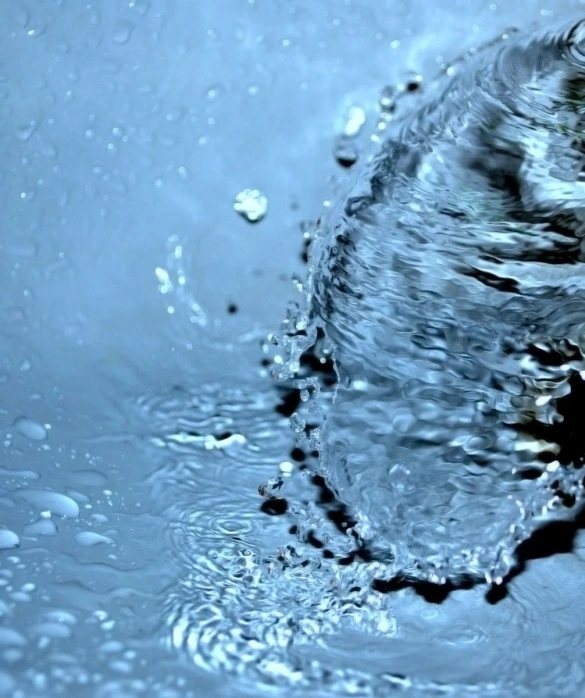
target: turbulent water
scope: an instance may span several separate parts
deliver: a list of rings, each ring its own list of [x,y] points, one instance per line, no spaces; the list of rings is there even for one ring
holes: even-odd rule
[[[585,23],[528,34],[510,32],[448,70],[410,112],[394,120],[357,173],[350,188],[322,225],[313,253],[309,297],[312,321],[323,326],[332,344],[340,381],[334,405],[326,412],[320,469],[341,500],[356,513],[359,534],[392,574],[439,581],[468,575],[499,581],[512,569],[516,546],[548,518],[566,515],[582,497],[582,451],[573,441],[575,415],[568,409],[581,389],[585,335],[585,286],[582,273],[585,193]]]
[[[3,209],[11,227],[0,246],[4,265],[0,344],[0,550],[0,697],[155,698],[367,697],[542,698],[584,695],[585,545],[582,480],[583,335],[581,274],[584,77],[581,25],[509,32],[432,76],[422,70],[453,35],[473,41],[476,17],[489,24],[526,13],[497,3],[474,3],[473,12],[421,3],[220,3],[130,2],[108,10],[83,3],[21,3],[13,1],[2,24],[11,54],[0,76],[0,110],[4,119]],[[303,223],[303,252],[285,234],[316,209],[336,160],[340,185],[319,224]],[[309,269],[279,331],[277,303],[297,251]],[[390,88],[379,82],[388,57],[387,79],[398,80],[401,62],[416,61],[424,74]],[[318,166],[307,181],[290,181],[309,162]],[[439,21],[449,21],[449,37],[429,36]],[[185,71],[186,64],[203,54],[206,71]],[[335,122],[338,138],[324,136],[326,121]],[[577,5],[579,0],[563,0],[554,12]],[[333,159],[319,156],[328,141]],[[273,327],[261,318],[275,309]]]
[[[264,344],[261,379],[239,387],[203,386],[195,393],[179,389],[165,398],[145,399],[139,404],[163,464],[152,479],[154,498],[169,519],[173,549],[183,569],[164,606],[170,645],[207,670],[244,676],[251,694],[268,685],[284,686],[288,695],[390,695],[401,689],[412,695],[538,695],[543,684],[569,696],[583,678],[570,653],[543,665],[536,684],[531,679],[533,653],[549,657],[552,643],[533,610],[557,597],[553,578],[526,593],[529,604],[506,601],[496,609],[487,605],[478,586],[439,609],[412,602],[404,587],[416,582],[422,598],[434,584],[501,580],[514,568],[516,549],[545,521],[575,515],[582,496],[582,450],[575,436],[581,383],[584,306],[580,279],[582,195],[579,86],[585,58],[580,56],[581,25],[527,35],[509,33],[450,68],[388,126],[370,153],[362,157],[350,187],[317,228],[306,284],[307,313],[291,305],[281,338]],[[564,637],[582,640],[561,611],[556,619]],[[512,650],[529,637],[535,651],[521,660]],[[271,363],[280,383],[272,384],[266,370]]]

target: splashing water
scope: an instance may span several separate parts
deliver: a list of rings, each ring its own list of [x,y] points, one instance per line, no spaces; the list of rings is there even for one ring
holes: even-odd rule
[[[550,685],[568,694],[583,678],[570,653],[555,652],[559,632],[577,647],[583,643],[579,624],[564,621],[556,635],[543,632],[541,615],[521,607],[511,619],[508,607],[497,607],[499,621],[485,611],[486,603],[435,608],[418,605],[386,580],[395,576],[437,582],[469,576],[499,581],[514,564],[514,550],[545,520],[571,514],[582,496],[581,452],[571,444],[582,372],[579,277],[572,272],[580,259],[579,141],[568,134],[579,130],[580,107],[574,100],[580,67],[577,29],[501,39],[446,72],[426,95],[416,94],[417,110],[385,121],[388,138],[362,157],[351,187],[316,232],[307,282],[298,285],[307,305],[290,304],[280,339],[273,337],[264,347],[266,355],[273,349],[278,391],[265,379],[236,387],[201,384],[195,394],[178,388],[165,398],[141,398],[138,411],[162,467],[150,478],[153,497],[168,521],[173,559],[179,562],[179,575],[168,591],[163,615],[169,644],[203,670],[246,678],[251,695],[275,685],[290,695],[410,695],[549,695]],[[176,293],[177,309],[194,309],[178,254],[173,246],[165,273],[157,272],[162,294]],[[531,683],[532,657],[554,654],[554,662],[542,665],[547,680]],[[537,649],[523,661],[510,648],[528,645]],[[299,444],[285,426],[289,416]],[[544,590],[533,590],[536,608]]]
[[[582,134],[585,123],[585,22],[530,35],[509,33],[447,71],[415,110],[389,123],[385,138],[363,161],[346,196],[334,207],[314,245],[307,295],[313,324],[321,325],[332,343],[340,380],[334,403],[328,409],[322,436],[321,471],[338,495],[356,514],[360,534],[391,574],[434,581],[470,576],[499,582],[514,565],[514,551],[543,521],[569,513],[582,498],[582,452],[571,441],[573,413],[567,410],[581,390],[585,333],[585,288],[580,268],[585,220],[585,151]]]

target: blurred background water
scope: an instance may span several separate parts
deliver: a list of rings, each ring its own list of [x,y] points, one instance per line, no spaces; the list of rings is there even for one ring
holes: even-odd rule
[[[501,592],[479,585],[445,594],[432,585],[389,584],[387,570],[345,533],[354,522],[319,475],[314,444],[297,442],[287,420],[299,405],[296,393],[275,386],[268,369],[285,356],[267,337],[278,332],[288,301],[299,296],[291,277],[305,275],[303,234],[343,196],[350,166],[394,98],[383,88],[402,86],[415,107],[418,88],[458,57],[490,40],[510,26],[548,25],[578,17],[582,3],[573,0],[551,3],[304,2],[139,0],[120,3],[5,0],[0,8],[1,227],[0,361],[2,457],[0,463],[0,696],[130,696],[387,695],[582,695],[582,537],[563,524],[526,552],[526,569]]]

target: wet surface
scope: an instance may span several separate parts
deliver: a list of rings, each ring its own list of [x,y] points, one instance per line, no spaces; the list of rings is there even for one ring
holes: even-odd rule
[[[285,355],[267,336],[279,328],[287,302],[299,296],[290,275],[303,278],[307,251],[302,232],[340,196],[369,135],[407,99],[418,100],[441,65],[512,24],[579,14],[579,2],[500,7],[486,2],[457,8],[412,3],[267,4],[256,2],[195,3],[138,1],[107,8],[103,3],[11,1],[0,10],[0,113],[4,157],[0,175],[2,293],[0,297],[0,696],[186,696],[330,695],[579,696],[584,685],[582,639],[583,542],[579,523],[557,523],[520,545],[518,569],[505,587],[465,582],[441,586],[397,576],[373,555],[356,528],[356,509],[337,495],[319,471],[318,440],[297,440],[322,418],[311,411],[313,384],[276,386],[268,373]],[[308,376],[319,376],[324,411],[331,409],[332,359],[304,355],[301,365]],[[266,215],[253,224],[233,208],[237,196],[248,189],[267,197]]]

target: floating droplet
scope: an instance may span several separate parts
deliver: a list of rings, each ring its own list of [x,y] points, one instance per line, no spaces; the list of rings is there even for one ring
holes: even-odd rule
[[[267,212],[268,204],[268,198],[256,189],[245,189],[236,196],[234,206],[234,210],[237,212],[249,222],[253,223],[258,222],[264,218]]]
[[[334,156],[336,160],[342,167],[349,168],[353,166],[358,161],[359,153],[356,144],[346,137],[341,137],[336,140],[334,151]]]
[[[343,134],[348,137],[353,137],[359,134],[359,133],[366,121],[366,114],[364,108],[353,106],[348,110],[347,119],[343,130]]]
[[[42,441],[47,439],[48,433],[46,429],[40,424],[25,417],[18,417],[13,424],[14,428],[24,437],[35,441]]]

